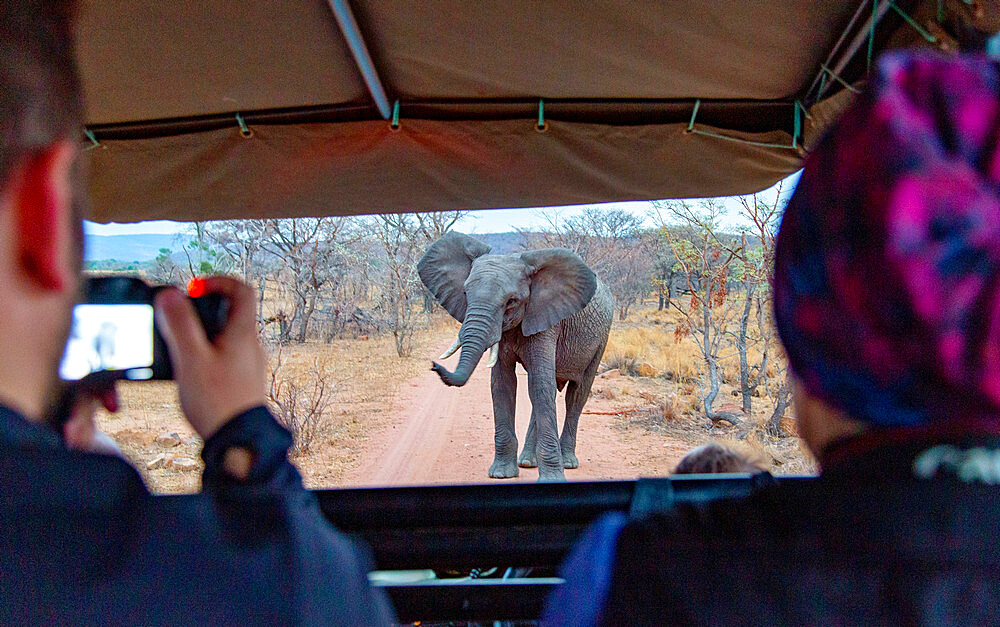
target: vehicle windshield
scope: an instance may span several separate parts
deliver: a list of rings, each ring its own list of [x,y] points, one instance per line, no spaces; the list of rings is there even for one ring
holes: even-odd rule
[[[86,224],[86,268],[89,275],[136,274],[152,283],[186,286],[192,277],[221,273],[238,276],[258,290],[257,320],[269,357],[268,390],[271,410],[294,435],[292,458],[310,488],[485,483],[500,484],[493,475],[496,431],[490,373],[505,364],[502,339],[498,366],[491,367],[487,346],[465,385],[448,387],[431,367],[433,360],[454,372],[464,349],[440,358],[457,339],[462,324],[439,303],[441,288],[425,285],[417,265],[433,243],[449,232],[466,234],[509,263],[520,262],[522,253],[551,248],[570,249],[597,276],[612,298],[610,332],[579,419],[574,463],[564,470],[567,481],[618,479],[671,475],[687,452],[710,443],[722,444],[747,466],[703,458],[692,470],[767,470],[774,474],[812,474],[817,469],[796,436],[786,363],[772,322],[770,279],[777,223],[795,182],[793,177],[762,193],[745,197],[661,201],[561,208],[188,223]],[[154,493],[180,493],[200,490],[200,441],[181,416],[172,382],[144,381],[122,383],[122,411],[99,416],[99,426],[140,470]],[[520,464],[512,481],[537,481],[539,472],[523,449],[533,408],[525,363],[513,365],[515,430]],[[537,292],[509,290],[500,278],[484,276],[469,282],[469,310],[475,309],[472,285],[489,284],[506,319],[524,315]],[[564,329],[557,360],[590,342],[588,324]],[[562,431],[569,396],[579,396],[585,384],[563,381],[555,402]]]

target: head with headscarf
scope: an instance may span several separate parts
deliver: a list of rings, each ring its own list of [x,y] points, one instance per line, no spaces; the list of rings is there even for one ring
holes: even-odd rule
[[[776,249],[775,307],[778,329],[801,391],[865,428],[964,429],[1000,433],[1000,65],[986,58],[947,57],[935,54],[894,53],[884,56],[873,70],[868,89],[830,131],[807,160],[801,179],[782,221]]]

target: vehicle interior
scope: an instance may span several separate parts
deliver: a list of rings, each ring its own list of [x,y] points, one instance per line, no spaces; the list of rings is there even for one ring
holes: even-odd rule
[[[96,223],[305,217],[555,206],[676,198],[730,196],[758,192],[795,173],[816,141],[862,86],[869,67],[881,52],[906,46],[952,51],[982,50],[1000,27],[1000,3],[989,0],[910,0],[615,2],[481,2],[358,0],[139,2],[89,2],[78,31],[78,56],[87,104],[85,148],[90,155],[92,218]],[[443,576],[423,582],[382,579],[402,622],[525,621],[537,620],[547,594],[560,583],[555,570],[585,526],[607,511],[638,514],[671,508],[675,504],[741,496],[774,481],[809,481],[809,477],[772,477],[766,473],[591,482],[334,489],[316,491],[332,524],[370,545],[379,571],[433,570]]]

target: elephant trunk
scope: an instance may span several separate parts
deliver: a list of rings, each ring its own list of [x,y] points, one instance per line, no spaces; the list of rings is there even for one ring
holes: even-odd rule
[[[499,341],[499,326],[494,320],[494,316],[483,313],[470,312],[466,317],[459,334],[459,340],[461,347],[459,362],[454,372],[450,372],[442,365],[435,363],[432,368],[447,386],[464,386],[472,374],[486,349]],[[492,342],[493,335],[498,336]]]

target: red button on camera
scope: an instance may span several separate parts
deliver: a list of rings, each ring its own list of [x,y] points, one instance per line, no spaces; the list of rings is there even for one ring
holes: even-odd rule
[[[190,297],[195,298],[202,297],[205,293],[205,280],[194,276],[189,282],[187,286],[187,290]]]

